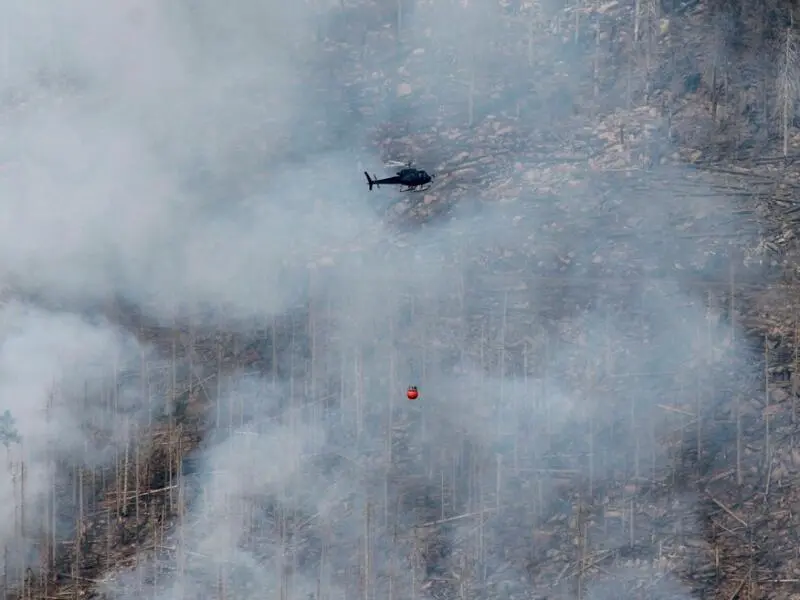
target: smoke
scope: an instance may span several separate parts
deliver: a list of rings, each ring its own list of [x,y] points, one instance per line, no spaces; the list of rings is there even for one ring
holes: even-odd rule
[[[293,120],[305,116],[300,96],[305,81],[294,73],[305,60],[297,38],[309,32],[288,7],[279,11],[254,6],[233,12],[207,4],[166,8],[144,2],[135,6],[94,4],[41,12],[19,6],[18,36],[26,36],[18,45],[10,40],[12,70],[2,82],[10,104],[2,115],[0,190],[8,205],[2,232],[2,277],[17,288],[82,303],[118,294],[164,317],[208,306],[243,316],[279,313],[297,300],[298,274],[286,271],[285,264],[304,264],[323,248],[349,239],[364,227],[363,213],[335,210],[334,199],[316,198],[325,180],[342,184],[343,161],[332,156],[327,164],[288,172],[274,152],[293,144]],[[38,51],[22,52],[35,39]],[[356,187],[344,178],[345,189]],[[303,139],[303,148],[315,141]]]
[[[573,119],[585,76],[579,52],[556,37],[531,51],[516,46],[516,25],[490,0],[449,7],[423,3],[358,8],[295,3],[100,3],[34,5],[3,0],[14,16],[0,89],[0,193],[6,208],[0,228],[0,278],[14,291],[84,309],[118,296],[164,324],[176,318],[219,327],[286,316],[290,340],[269,373],[219,374],[216,422],[174,496],[186,512],[137,554],[137,568],[110,568],[98,590],[123,599],[146,592],[161,598],[281,595],[286,598],[425,593],[492,593],[516,599],[583,578],[569,566],[584,549],[576,535],[601,552],[636,551],[647,572],[665,569],[647,528],[581,528],[584,505],[614,513],[654,489],[681,457],[673,448],[688,426],[682,406],[693,406],[696,418],[718,408],[718,395],[737,377],[746,377],[749,354],[732,325],[699,293],[697,280],[722,278],[726,235],[740,229],[726,198],[697,199],[677,185],[692,173],[664,168],[633,182],[580,168],[562,188],[530,183],[557,170],[533,150],[543,131],[577,139],[587,122]],[[97,418],[79,411],[81,382],[119,371],[111,356],[137,356],[143,350],[107,324],[90,324],[67,315],[17,307],[1,358],[0,397],[18,418],[33,495],[46,496],[53,446],[79,464],[100,464],[128,437],[131,422],[152,414],[151,395],[131,395],[129,412],[106,413],[107,446],[87,451],[84,424]],[[399,237],[374,210],[380,191],[367,192],[358,163],[373,165],[383,158],[369,143],[373,127],[390,118],[405,152],[446,161],[445,153],[479,155],[492,136],[480,127],[499,118],[512,119],[522,141],[510,158],[495,156],[489,165],[519,188],[516,203],[474,209],[493,184],[489,177],[471,183],[450,218]],[[62,419],[42,414],[53,389],[72,402]],[[597,584],[594,597],[624,597],[624,576]],[[421,399],[409,404],[402,393],[407,384],[420,385]],[[666,145],[651,125],[652,146]],[[547,547],[544,539],[559,540],[561,551]],[[691,492],[675,491],[690,505]]]
[[[70,314],[45,311],[9,300],[0,309],[0,405],[10,412],[14,420],[4,431],[6,473],[0,481],[0,493],[3,499],[1,538],[7,549],[5,568],[35,565],[33,551],[43,539],[62,539],[75,529],[75,515],[62,504],[57,512],[52,509],[64,477],[71,476],[62,469],[66,465],[80,465],[91,468],[109,463],[121,446],[129,442],[132,430],[148,416],[138,392],[137,382],[130,377],[130,363],[147,357],[147,351],[128,335],[103,322],[90,322]],[[161,406],[157,399],[151,406]]]

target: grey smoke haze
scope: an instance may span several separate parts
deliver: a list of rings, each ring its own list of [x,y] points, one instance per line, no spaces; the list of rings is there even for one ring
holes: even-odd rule
[[[203,314],[212,326],[245,317],[263,320],[286,313],[309,298],[335,315],[322,324],[312,359],[300,342],[283,358],[296,369],[280,381],[230,377],[221,385],[222,429],[209,436],[199,472],[184,478],[189,514],[170,531],[168,557],[143,549],[138,570],[110,573],[102,590],[121,598],[138,597],[144,584],[155,598],[214,597],[222,580],[237,597],[263,597],[291,585],[288,598],[303,598],[319,589],[331,600],[355,593],[358,549],[370,548],[371,594],[409,594],[425,569],[411,567],[413,526],[461,512],[487,511],[480,531],[487,586],[519,599],[527,591],[525,540],[552,503],[568,503],[554,483],[536,484],[537,470],[575,470],[599,487],[620,471],[635,481],[667,467],[660,433],[672,425],[657,408],[705,390],[698,407],[710,411],[732,368],[748,358],[728,326],[681,286],[680,268],[703,272],[716,244],[672,235],[676,224],[721,211],[715,201],[676,199],[668,187],[642,195],[620,187],[610,202],[586,193],[521,201],[504,209],[456,209],[454,220],[408,235],[402,246],[373,208],[393,191],[367,192],[357,162],[373,171],[382,157],[366,147],[368,127],[387,117],[421,130],[437,118],[439,104],[395,97],[395,85],[407,79],[467,120],[464,69],[508,88],[474,100],[474,119],[516,108],[534,83],[524,48],[509,61],[498,7],[488,0],[461,7],[420,2],[402,15],[403,48],[386,43],[395,4],[378,12],[300,2],[85,2],[78,6],[1,0],[12,27],[5,26],[0,119],[0,278],[7,287],[80,306],[120,296],[157,319]],[[65,315],[12,308],[8,318],[18,330],[3,334],[0,398],[17,416],[36,482],[33,498],[45,494],[51,466],[36,459],[56,438],[68,455],[86,442],[79,412],[48,425],[41,412],[54,385],[80,406],[74,382],[113,371],[108,358],[142,351],[107,325],[90,325]],[[632,262],[653,276],[620,294],[591,284],[576,295],[551,296],[545,281],[524,275],[565,255],[580,268],[564,280],[577,286],[598,259],[609,276],[625,277]],[[555,128],[565,108],[546,103],[551,91],[538,89],[542,101],[522,117],[521,128]],[[571,93],[584,71],[556,44],[535,52],[555,54],[567,82],[551,94]],[[359,35],[366,32],[357,58],[316,38]],[[449,530],[449,543],[472,544],[479,521]],[[402,398],[405,385],[419,382],[423,400],[411,406]],[[499,248],[533,257],[513,265],[496,256]],[[442,570],[465,568],[458,553],[440,560]],[[420,70],[403,74],[406,57],[422,56]],[[601,585],[595,597],[618,597],[619,588]],[[344,71],[359,83],[351,89],[335,83]],[[602,543],[617,548],[627,542],[610,532]],[[730,217],[715,233],[735,232],[739,225]],[[120,414],[117,442],[132,417]],[[584,216],[569,223],[561,206]],[[394,431],[402,425],[411,435],[400,441]],[[625,420],[608,409],[626,405]],[[642,234],[620,240],[619,229]],[[445,494],[447,506],[430,509]],[[629,374],[657,372],[645,380]],[[108,458],[99,448],[91,461]]]
[[[277,11],[271,5],[221,9],[210,3],[167,7],[148,2],[110,6],[97,2],[77,9],[33,7],[13,2],[20,14],[8,41],[11,70],[2,81],[2,95],[9,99],[2,116],[0,195],[8,200],[2,232],[2,278],[23,289],[90,301],[116,293],[169,315],[176,304],[208,304],[247,315],[276,313],[294,301],[297,273],[284,273],[283,264],[287,259],[302,265],[324,246],[350,239],[366,225],[364,214],[334,210],[333,199],[321,197],[322,206],[312,211],[321,188],[334,177],[354,192],[356,186],[331,169],[358,174],[353,165],[330,159],[314,182],[314,168],[298,169],[287,178],[281,165],[269,163],[291,141],[293,120],[303,118],[303,49],[297,42],[309,33],[287,7]]]
[[[9,299],[0,309],[0,406],[10,410],[21,438],[21,444],[10,444],[6,451],[6,468],[1,485],[0,537],[8,549],[8,568],[33,560],[34,540],[55,530],[59,537],[74,527],[74,515],[68,506],[61,506],[58,513],[51,512],[49,505],[52,486],[62,484],[61,478],[70,475],[62,470],[65,465],[79,464],[90,468],[110,462],[116,451],[127,443],[136,426],[146,421],[148,407],[140,402],[138,385],[128,376],[131,362],[150,359],[149,353],[130,336],[101,321],[89,322],[71,314],[44,311]],[[24,520],[27,537],[19,538],[17,529]],[[112,403],[117,409],[110,420],[108,408]],[[119,373],[117,381],[110,380],[108,373]],[[25,470],[23,482],[22,462]]]

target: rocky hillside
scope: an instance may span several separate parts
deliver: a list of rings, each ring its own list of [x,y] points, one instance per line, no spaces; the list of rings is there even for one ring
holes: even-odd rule
[[[132,334],[148,350],[100,375],[83,395],[85,455],[76,462],[50,451],[34,456],[6,422],[8,479],[13,483],[14,533],[7,541],[3,577],[6,598],[800,598],[799,532],[796,33],[792,8],[777,2],[615,0],[609,2],[349,2],[325,10],[307,44],[315,50],[307,72],[320,112],[297,126],[315,137],[320,157],[295,156],[292,139],[282,143],[286,161],[312,161],[343,149],[357,159],[414,160],[440,175],[428,192],[407,195],[372,192],[381,216],[347,240],[298,257],[285,269],[302,274],[303,301],[286,312],[245,323],[177,315],[171,324],[122,297],[90,310]],[[53,469],[41,498],[30,498],[27,461],[44,461]],[[331,182],[309,179],[309,192],[324,201]],[[421,399],[412,405],[402,397],[406,384],[420,384]],[[73,400],[54,392],[48,411]],[[110,424],[129,418],[124,438]]]

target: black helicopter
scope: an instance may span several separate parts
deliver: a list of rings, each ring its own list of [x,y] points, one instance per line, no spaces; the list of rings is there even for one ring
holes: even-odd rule
[[[412,167],[411,162],[407,162],[405,167],[398,171],[395,176],[379,179],[373,174],[372,179],[366,170],[364,173],[367,179],[369,190],[372,190],[373,186],[388,185],[397,185],[405,187],[399,191],[414,191],[419,192],[428,190],[431,183],[435,176],[423,170]]]

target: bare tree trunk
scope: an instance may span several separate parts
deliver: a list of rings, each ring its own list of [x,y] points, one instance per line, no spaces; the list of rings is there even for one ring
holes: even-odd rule
[[[635,58],[639,54],[641,31],[641,0],[635,0],[634,9],[634,17],[632,47],[631,58],[628,62],[626,94],[626,104],[628,109],[632,108],[633,98],[632,99],[634,71],[637,67],[637,62]]]
[[[764,418],[765,431],[764,436],[764,447],[765,451],[764,460],[764,466],[768,472],[772,458],[772,453],[771,418],[769,410],[770,406],[769,381],[770,356],[769,349],[769,341],[765,335],[764,344],[764,401],[765,405]]]
[[[371,542],[371,505],[367,501],[365,508],[365,512],[364,517],[365,521],[364,540],[363,550],[364,554],[363,563],[364,567],[363,594],[363,600],[370,600],[371,570],[371,554],[370,550]]]
[[[791,121],[790,114],[795,98],[795,89],[797,85],[793,78],[796,61],[792,28],[787,28],[784,45],[783,66],[781,74],[780,89],[780,96],[782,123],[783,157],[787,157],[789,153],[789,126]]]
[[[657,0],[647,0],[646,8],[647,12],[646,22],[647,26],[646,37],[645,60],[646,66],[646,92],[649,97],[651,90],[651,74],[656,60],[654,54],[657,54],[658,47],[659,25],[659,6]]]
[[[601,31],[600,22],[598,21],[595,26],[595,44],[593,62],[593,104],[591,112],[593,116],[597,113],[598,107],[600,80],[600,33]]]

